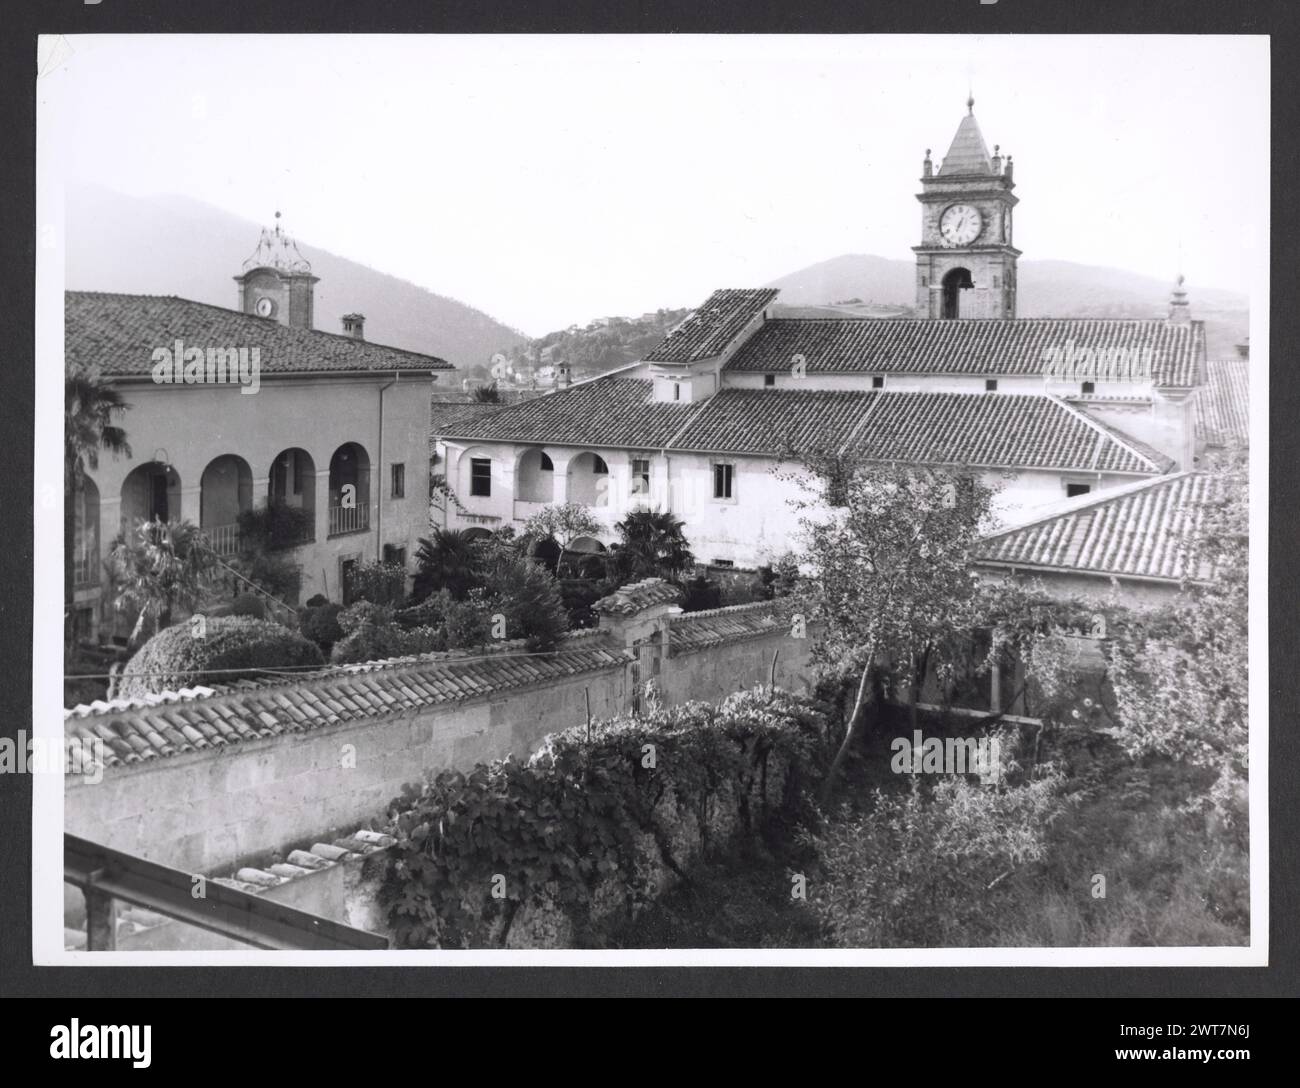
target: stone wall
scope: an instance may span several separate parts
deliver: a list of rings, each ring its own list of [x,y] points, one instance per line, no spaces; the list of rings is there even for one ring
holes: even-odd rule
[[[787,621],[764,620],[766,605],[752,605],[679,616],[662,603],[645,623],[636,614],[602,618],[602,633],[577,636],[579,640],[601,639],[632,652],[609,666],[534,684],[506,684],[491,693],[385,713],[105,768],[99,783],[69,773],[65,780],[65,825],[67,832],[188,872],[222,876],[247,860],[315,841],[328,841],[382,817],[388,803],[424,774],[532,752],[546,735],[592,720],[609,718],[634,709],[651,678],[665,706],[696,699],[715,703],[732,692],[767,682],[774,650],[780,649],[777,684],[795,691],[804,688],[813,636],[793,639]],[[308,678],[275,692],[291,703],[296,689],[322,682]],[[101,729],[117,725],[113,712],[95,718]],[[147,721],[163,708],[143,707],[133,712]],[[670,632],[667,653],[659,633],[665,624]]]

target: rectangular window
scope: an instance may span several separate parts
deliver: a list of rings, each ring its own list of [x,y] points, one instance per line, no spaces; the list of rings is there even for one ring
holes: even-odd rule
[[[491,458],[471,458],[471,467],[470,492],[471,496],[486,497],[491,496]]]
[[[884,386],[884,376],[872,376],[872,389],[882,389]]]
[[[714,499],[731,499],[733,495],[733,487],[734,465],[727,463],[718,463],[713,465],[714,480],[713,495]]]
[[[397,545],[385,544],[383,550],[383,559],[384,563],[400,565],[404,570],[406,566],[406,547]]]
[[[1095,391],[1095,383],[1090,381],[1086,381],[1081,384],[1081,392],[1084,394],[1093,394]]]
[[[674,401],[680,401],[680,385],[674,382],[673,389],[673,397]]]
[[[990,392],[997,391],[998,385],[998,381],[995,379],[985,379],[985,391]]]
[[[765,387],[773,387],[776,383],[776,378],[775,374],[764,374],[764,383]]]
[[[1071,498],[1089,494],[1091,490],[1091,486],[1087,484],[1079,484],[1067,484],[1066,489],[1067,497]]]
[[[397,499],[404,498],[405,492],[405,467],[404,463],[393,463],[391,466],[391,498]]]
[[[715,559],[712,564],[714,567],[723,568],[734,568],[734,560],[726,559]]]
[[[633,458],[631,464],[631,490],[633,494],[647,495],[650,491],[650,461],[646,459],[639,459]]]

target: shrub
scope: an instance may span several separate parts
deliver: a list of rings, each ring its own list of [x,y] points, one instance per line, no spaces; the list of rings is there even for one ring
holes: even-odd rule
[[[466,600],[450,602],[445,615],[444,628],[448,648],[465,649],[481,647],[489,641],[491,634],[491,615],[494,610],[488,603],[483,589],[471,590]]]
[[[403,566],[396,563],[370,561],[359,563],[353,568],[349,583],[350,594],[354,599],[399,607],[404,600],[406,572]]]
[[[338,612],[337,623],[344,636],[332,646],[331,662],[342,664],[399,656],[402,652],[398,629],[392,620],[393,612],[391,608],[362,600]]]
[[[682,606],[684,612],[691,612],[715,609],[722,606],[722,592],[719,584],[701,575],[686,581],[685,586],[685,593]]]
[[[246,616],[259,619],[266,619],[266,607],[262,599],[252,594],[240,594],[231,602],[229,615]]]
[[[302,574],[300,565],[292,557],[291,553],[268,551],[243,552],[230,563],[245,577],[273,596],[289,602],[296,602],[301,589]]]
[[[442,627],[446,613],[452,601],[451,594],[445,589],[433,594],[416,604],[396,611],[394,615],[395,622],[404,629],[409,630],[419,627]]]
[[[240,533],[241,549],[251,552],[281,551],[294,547],[310,537],[314,529],[313,515],[304,509],[281,502],[272,502],[262,507],[242,512],[238,518]]]
[[[115,695],[134,697],[208,683],[230,682],[238,677],[223,670],[240,669],[258,670],[249,675],[259,675],[261,671],[324,664],[322,655],[315,644],[279,624],[246,617],[206,617],[204,637],[194,637],[190,623],[186,623],[167,628],[147,641],[125,666]]]
[[[331,603],[325,595],[317,593],[307,601],[305,607],[312,608],[323,606]]]
[[[316,605],[310,604],[300,612],[300,633],[306,638],[316,643],[326,652],[337,642],[344,637],[344,633],[338,621],[338,617],[342,610],[342,606],[336,603],[332,603],[319,595],[312,600],[324,602]]]
[[[512,558],[497,564],[488,576],[489,605],[506,618],[506,637],[510,639],[523,638],[529,651],[543,651],[551,649],[568,628],[567,616],[555,579],[544,568],[525,559]]]
[[[614,592],[619,586],[619,582],[615,580],[590,581],[586,579],[567,578],[559,580],[558,586],[562,604],[567,614],[570,627],[585,628],[595,626],[598,622],[598,617],[591,607],[596,601]]]
[[[846,805],[811,841],[819,856],[819,869],[810,881],[809,906],[821,920],[835,947],[932,947],[987,943],[1015,892],[1002,882],[1023,866],[1040,862],[1047,856],[1047,829],[1064,807],[1059,792],[1063,776],[1052,771],[1016,785],[984,785],[961,774],[942,777],[932,788],[913,776],[906,790],[875,790],[869,811],[852,813]]]
[[[468,774],[447,770],[399,799],[393,833],[398,839],[383,895],[399,945],[404,947],[599,946],[610,932],[660,894],[697,859],[710,856],[739,839],[757,840],[772,819],[801,812],[808,777],[824,764],[829,743],[820,714],[805,700],[783,693],[744,692],[717,706],[695,702],[639,718],[621,718],[595,726],[589,739],[585,726],[554,735],[525,763],[511,758],[476,767]],[[490,894],[497,876],[496,884],[505,898]]]

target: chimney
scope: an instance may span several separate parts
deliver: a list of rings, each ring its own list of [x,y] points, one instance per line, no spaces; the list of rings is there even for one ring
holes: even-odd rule
[[[364,315],[359,313],[343,314],[342,323],[344,334],[358,340],[364,340]]]
[[[1187,293],[1183,288],[1184,276],[1180,273],[1177,278],[1176,283],[1171,293],[1167,321],[1171,324],[1181,324],[1190,323],[1190,314]]]
[[[566,388],[570,386],[571,382],[570,365],[563,361],[556,364],[556,383],[559,388]]]

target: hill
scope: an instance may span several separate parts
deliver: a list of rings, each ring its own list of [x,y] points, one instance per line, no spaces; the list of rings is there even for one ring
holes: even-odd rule
[[[70,190],[67,200],[67,288],[72,289],[179,296],[225,307],[236,305],[236,286],[231,280],[254,248],[262,225],[185,197],[135,198],[95,186]],[[439,356],[464,369],[524,342],[527,338],[478,309],[298,240],[299,247],[320,279],[315,291],[315,325],[324,331],[340,331],[342,314],[355,311],[365,314],[367,340]]]

